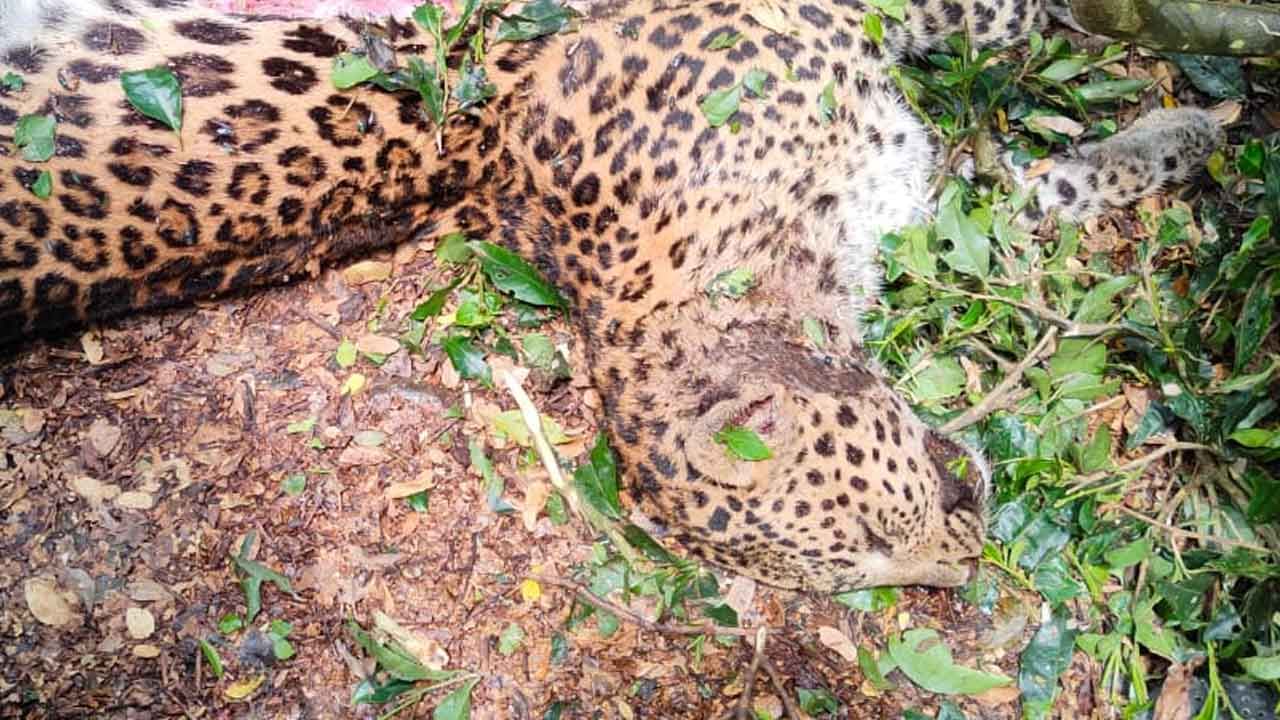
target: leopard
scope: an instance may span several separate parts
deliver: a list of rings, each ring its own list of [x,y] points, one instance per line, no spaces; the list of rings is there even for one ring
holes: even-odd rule
[[[873,38],[864,30],[873,8],[862,0],[602,0],[580,10],[568,31],[490,45],[483,63],[494,92],[488,100],[436,122],[416,94],[367,85],[339,91],[330,78],[336,58],[378,52],[382,65],[433,52],[430,36],[410,18],[239,16],[219,13],[185,0],[0,0],[0,77],[13,72],[25,83],[0,89],[0,345],[22,346],[71,329],[311,277],[322,268],[409,242],[433,241],[455,232],[502,246],[528,261],[569,300],[572,328],[601,401],[600,422],[614,446],[628,509],[666,544],[713,566],[781,588],[822,593],[885,585],[958,586],[970,577],[984,543],[991,471],[980,452],[926,422],[887,378],[863,343],[860,322],[880,291],[880,234],[928,217],[941,144],[905,101],[891,69],[963,32],[976,47],[1015,45],[1070,8],[1044,0],[913,0]],[[1059,154],[1048,172],[1016,180],[1035,198],[1018,216],[1030,226],[1054,215],[1078,221],[1188,179],[1221,140],[1221,128],[1205,110],[1189,107],[1155,110],[1109,138]],[[184,120],[178,131],[138,111],[121,90],[122,72],[164,66],[180,80]],[[43,165],[25,160],[13,138],[18,119],[35,112],[56,118],[54,155]],[[710,95],[739,88],[751,72],[755,81],[727,122],[713,124],[701,105]],[[726,451],[724,429],[746,428],[762,441],[768,456],[747,461]],[[738,298],[706,292],[726,271],[750,273],[752,287]],[[468,49],[461,42],[444,50],[452,87]],[[32,192],[45,169],[54,181],[46,199]]]

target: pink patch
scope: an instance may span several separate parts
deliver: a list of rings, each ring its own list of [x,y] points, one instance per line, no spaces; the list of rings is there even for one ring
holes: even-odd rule
[[[220,12],[236,14],[262,14],[304,18],[325,18],[341,16],[376,19],[392,16],[402,19],[408,17],[421,2],[417,0],[202,0],[202,4]],[[440,5],[450,7],[453,3],[445,0]]]

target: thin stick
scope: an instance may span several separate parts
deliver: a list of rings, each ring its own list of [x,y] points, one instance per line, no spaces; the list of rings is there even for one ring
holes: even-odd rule
[[[735,712],[735,720],[753,720],[751,707],[753,696],[755,677],[759,666],[764,657],[764,651],[767,639],[767,628],[761,626],[756,633],[752,660],[747,670],[744,680],[744,687]]]
[[[703,624],[680,624],[660,623],[649,620],[630,609],[599,596],[578,583],[560,578],[542,575],[530,575],[529,577],[539,582],[573,591],[583,601],[607,610],[645,628],[666,634],[691,636],[712,635],[743,637],[752,637],[761,628],[738,628],[718,626],[709,620]]]
[[[1266,554],[1276,554],[1274,550],[1251,543],[1184,529],[1175,526],[1150,517],[1122,505],[1115,505],[1114,508],[1122,513],[1176,536],[1189,539],[1194,539],[1202,543],[1214,543],[1229,547],[1235,547],[1247,549]]]
[[[778,694],[784,707],[786,717],[795,720],[803,720],[804,716],[800,712],[788,694],[778,672],[767,658],[763,658],[762,663],[766,671],[775,690]]]
[[[510,371],[504,370],[501,374],[501,379],[516,402],[542,462],[554,487],[566,498],[573,512],[586,520],[588,525],[605,533],[618,551],[628,562],[633,564],[639,560],[639,556],[616,525],[594,508],[582,502],[577,492],[565,479],[553,449],[543,433],[539,412],[516,378]]]
[[[1182,450],[1199,450],[1213,452],[1213,448],[1197,443],[1176,441],[1167,443],[1156,450],[1110,470],[1101,470],[1079,477],[1071,483],[1076,486],[1082,486],[1104,478],[1137,470],[1142,470],[1155,461],[1170,453]]]
[[[944,424],[940,429],[946,435],[965,428],[983,419],[1000,407],[1013,389],[1018,385],[1026,370],[1037,362],[1046,349],[1058,336],[1058,327],[1050,327],[1032,351],[1012,369],[990,393],[978,404]]]

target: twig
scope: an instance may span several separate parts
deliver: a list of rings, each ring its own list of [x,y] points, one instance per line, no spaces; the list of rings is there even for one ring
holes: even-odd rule
[[[1028,355],[1015,366],[981,402],[944,424],[940,429],[946,435],[965,428],[983,419],[998,408],[1019,383],[1027,369],[1039,361],[1040,357],[1058,336],[1058,327],[1051,327]]]
[[[1137,470],[1142,470],[1152,463],[1164,456],[1173,452],[1184,450],[1198,450],[1214,452],[1213,448],[1197,443],[1176,441],[1165,444],[1158,449],[1115,468],[1107,470],[1100,470],[1080,477],[1073,481],[1073,485],[1080,486],[1085,485],[1104,478]]]
[[[1223,546],[1248,549],[1265,554],[1276,554],[1274,550],[1262,546],[1247,542],[1184,529],[1161,521],[1119,504],[1111,506],[1122,513],[1139,520],[1170,534],[1189,539],[1193,539],[1203,543],[1215,543]]]
[[[805,716],[801,714],[788,694],[778,672],[767,658],[763,658],[762,663],[766,671],[775,690],[778,694],[784,707],[786,717],[795,720],[802,720]]]
[[[753,696],[755,677],[759,666],[764,657],[764,651],[767,639],[767,630],[764,626],[757,629],[754,646],[752,660],[748,667],[744,678],[743,689],[734,714],[736,720],[753,720],[753,715],[751,707]]]
[[[546,575],[529,575],[529,577],[539,582],[573,591],[583,601],[607,610],[645,628],[666,634],[691,636],[712,635],[742,637],[752,637],[760,628],[739,628],[719,626],[709,620],[703,624],[681,624],[661,623],[649,620],[628,608],[601,597],[576,582]]]
[[[577,492],[565,479],[553,449],[543,433],[541,420],[538,410],[510,370],[502,370],[500,379],[517,403],[523,420],[533,440],[534,445],[554,487],[565,497],[574,513],[585,519],[590,526],[604,532],[618,551],[631,563],[637,562],[639,556],[615,524],[594,508],[582,502]]]

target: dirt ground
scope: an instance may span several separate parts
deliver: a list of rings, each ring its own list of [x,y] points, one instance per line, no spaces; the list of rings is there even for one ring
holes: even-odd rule
[[[734,706],[752,655],[747,643],[706,642],[699,658],[689,640],[624,618],[620,631],[606,639],[591,621],[566,630],[573,592],[553,584],[590,558],[594,539],[581,521],[555,526],[544,514],[492,512],[468,457],[468,442],[482,440],[517,510],[545,488],[545,472],[517,463],[525,450],[503,445],[486,429],[485,414],[516,407],[509,396],[461,384],[442,354],[395,353],[381,368],[364,361],[348,372],[333,359],[340,339],[366,336],[376,315],[392,329],[414,306],[436,272],[426,247],[406,247],[357,268],[391,271],[386,279],[357,283],[359,273],[331,270],[315,281],[120,324],[97,333],[34,345],[3,365],[0,407],[0,617],[0,716],[42,718],[320,718],[377,716],[373,707],[350,705],[352,691],[368,668],[344,623],[351,617],[367,626],[379,610],[448,656],[446,666],[480,673],[472,710],[474,718],[538,718],[556,701],[568,701],[564,718],[717,718]],[[840,700],[846,718],[899,717],[902,708],[934,709],[937,702],[898,676],[898,690],[881,694],[840,653],[826,626],[873,650],[883,650],[886,628],[931,626],[940,629],[959,661],[1016,672],[1016,655],[1035,628],[1040,609],[1008,590],[990,617],[950,592],[913,590],[885,613],[854,613],[829,600],[721,579],[741,604],[743,626],[770,626],[766,655],[774,677],[761,671],[754,704],[782,715],[781,693],[793,699],[797,688],[828,687]],[[276,618],[293,624],[294,658],[276,662],[257,629],[222,636],[218,618],[245,605],[230,559],[253,530],[257,560],[291,578],[295,596],[265,584],[255,629]],[[526,380],[535,403],[571,436],[558,450],[567,457],[584,454],[595,431],[594,398],[579,366],[569,381]],[[1006,688],[960,703],[970,718],[1018,717],[1017,691]],[[1094,711],[1086,667],[1068,672],[1063,716],[1086,717]],[[195,645],[201,637],[215,645],[227,668],[216,680]],[[499,636],[513,622],[524,631],[525,639],[511,654],[500,653]],[[429,509],[415,513],[398,495],[429,487]],[[263,683],[245,699],[232,701],[236,683],[261,677]],[[367,375],[367,385],[355,394],[341,392],[352,370]],[[546,577],[535,600],[519,592],[522,579]],[[281,484],[301,471],[306,489],[289,495]],[[545,331],[557,342],[572,343],[563,325]],[[427,717],[434,703],[430,698],[404,717]],[[553,635],[560,633],[568,649],[552,657]],[[308,417],[316,420],[309,434],[296,431]],[[467,408],[463,419],[448,417],[454,405]]]

